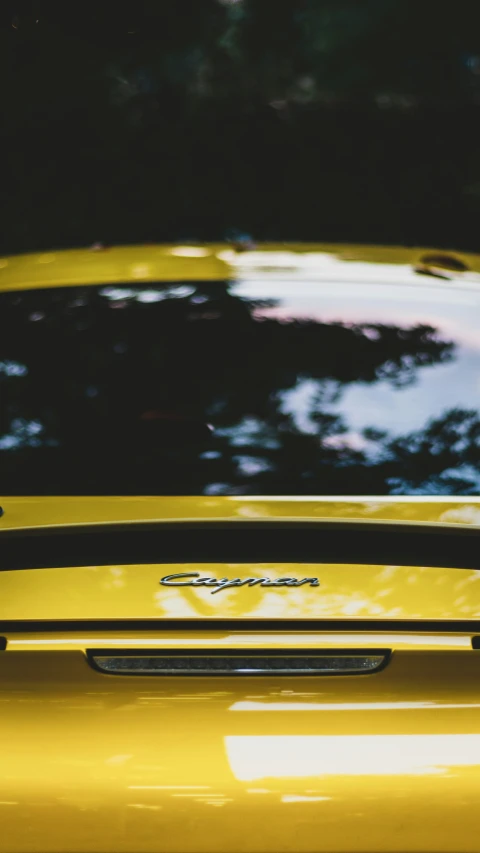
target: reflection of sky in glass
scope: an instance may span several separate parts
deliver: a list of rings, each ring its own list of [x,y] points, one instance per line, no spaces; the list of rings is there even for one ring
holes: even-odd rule
[[[114,283],[87,288],[25,293],[18,308],[5,297],[15,323],[0,363],[0,377],[10,396],[8,426],[0,437],[0,449],[9,452],[10,478],[17,489],[19,462],[25,462],[26,492],[30,489],[28,478],[46,479],[39,469],[73,447],[81,449],[84,461],[69,478],[83,483],[81,489],[124,492],[126,478],[137,493],[223,494],[316,493],[340,489],[342,494],[365,492],[365,465],[375,474],[371,487],[377,493],[439,493],[480,489],[475,416],[480,396],[479,276],[468,272],[450,280],[420,276],[406,264],[368,263],[313,251],[302,255],[288,251],[224,252],[232,275],[216,281]],[[130,470],[124,476],[112,461],[121,446]],[[201,257],[205,249],[178,246],[178,255]],[[148,277],[145,265],[138,264],[129,280]],[[59,472],[54,489],[67,488]],[[203,423],[213,426],[207,442]],[[102,332],[87,339],[86,330]],[[61,346],[66,359],[56,359]],[[183,429],[171,427],[175,418]]]
[[[455,407],[477,409],[480,396],[480,337],[478,330],[480,315],[480,289],[465,288],[460,284],[423,284],[421,279],[412,273],[413,283],[407,280],[397,283],[362,280],[358,282],[338,281],[287,280],[281,281],[261,278],[243,281],[233,287],[236,295],[246,298],[263,299],[273,297],[279,301],[278,306],[256,309],[256,316],[290,319],[313,318],[318,321],[352,324],[371,323],[395,324],[406,328],[422,324],[436,327],[439,338],[455,342],[453,361],[421,368],[416,371],[414,384],[402,388],[394,387],[385,379],[371,384],[359,381],[344,386],[339,401],[322,407],[335,414],[343,415],[352,432],[341,438],[352,446],[362,446],[363,439],[354,433],[370,426],[396,433],[422,428],[431,417]],[[318,385],[314,380],[302,379],[293,390],[283,396],[283,410],[294,415],[297,427],[306,431],[314,431],[308,424],[308,410]],[[354,265],[365,266],[372,272],[371,265]]]

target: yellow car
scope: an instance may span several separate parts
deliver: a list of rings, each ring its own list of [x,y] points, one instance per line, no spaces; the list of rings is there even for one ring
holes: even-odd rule
[[[429,250],[358,246],[225,244],[94,248],[0,259],[0,844],[6,853],[457,853],[479,851],[480,729],[480,257]]]

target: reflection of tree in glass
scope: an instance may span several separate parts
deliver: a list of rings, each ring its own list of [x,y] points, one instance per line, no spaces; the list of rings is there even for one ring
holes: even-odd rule
[[[480,489],[480,420],[478,411],[453,409],[428,423],[424,430],[414,432],[408,435],[385,441],[385,474],[392,491],[400,494],[411,493],[416,491],[426,493],[463,494],[478,493]]]
[[[425,482],[432,491],[469,489],[473,469],[479,464],[474,445],[479,428],[476,414],[455,413],[428,426],[425,432],[393,440],[372,428],[364,432],[361,443],[352,442],[348,424],[328,409],[350,383],[387,381],[397,387],[414,381],[419,371],[453,358],[454,346],[425,325],[406,328],[382,324],[348,325],[311,319],[286,319],[270,315],[278,305],[269,300],[269,318],[257,313],[264,303],[236,298],[227,282],[205,284],[69,288],[3,295],[0,316],[1,359],[26,365],[23,376],[3,375],[1,436],[8,436],[19,419],[41,425],[34,442],[4,440],[4,492],[39,491],[125,493],[299,493],[386,493],[420,488]],[[302,422],[294,396],[307,382],[315,389]],[[212,439],[194,426],[207,423],[215,427]],[[462,478],[447,472],[463,463]]]

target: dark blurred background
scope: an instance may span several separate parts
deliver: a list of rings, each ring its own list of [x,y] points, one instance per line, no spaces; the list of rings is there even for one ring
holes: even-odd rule
[[[414,0],[99,0],[29,0],[4,0],[1,9],[1,141],[2,159],[0,252],[8,253],[88,244],[188,240],[221,240],[238,231],[260,240],[350,241],[431,245],[480,251],[480,3],[476,0]]]

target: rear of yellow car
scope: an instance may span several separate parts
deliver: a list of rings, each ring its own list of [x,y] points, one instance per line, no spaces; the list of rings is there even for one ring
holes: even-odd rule
[[[416,285],[413,257],[329,248],[268,251],[233,261],[225,247],[182,247],[180,254],[141,249],[55,260],[18,259],[6,284],[0,362],[3,366],[0,549],[0,847],[6,853],[343,853],[478,851],[480,772],[480,498],[476,497],[478,432],[471,389],[478,380],[478,349],[471,334],[478,297],[475,272],[450,284]],[[348,297],[367,275],[365,316],[353,316]],[[397,312],[399,282],[418,302]]]

